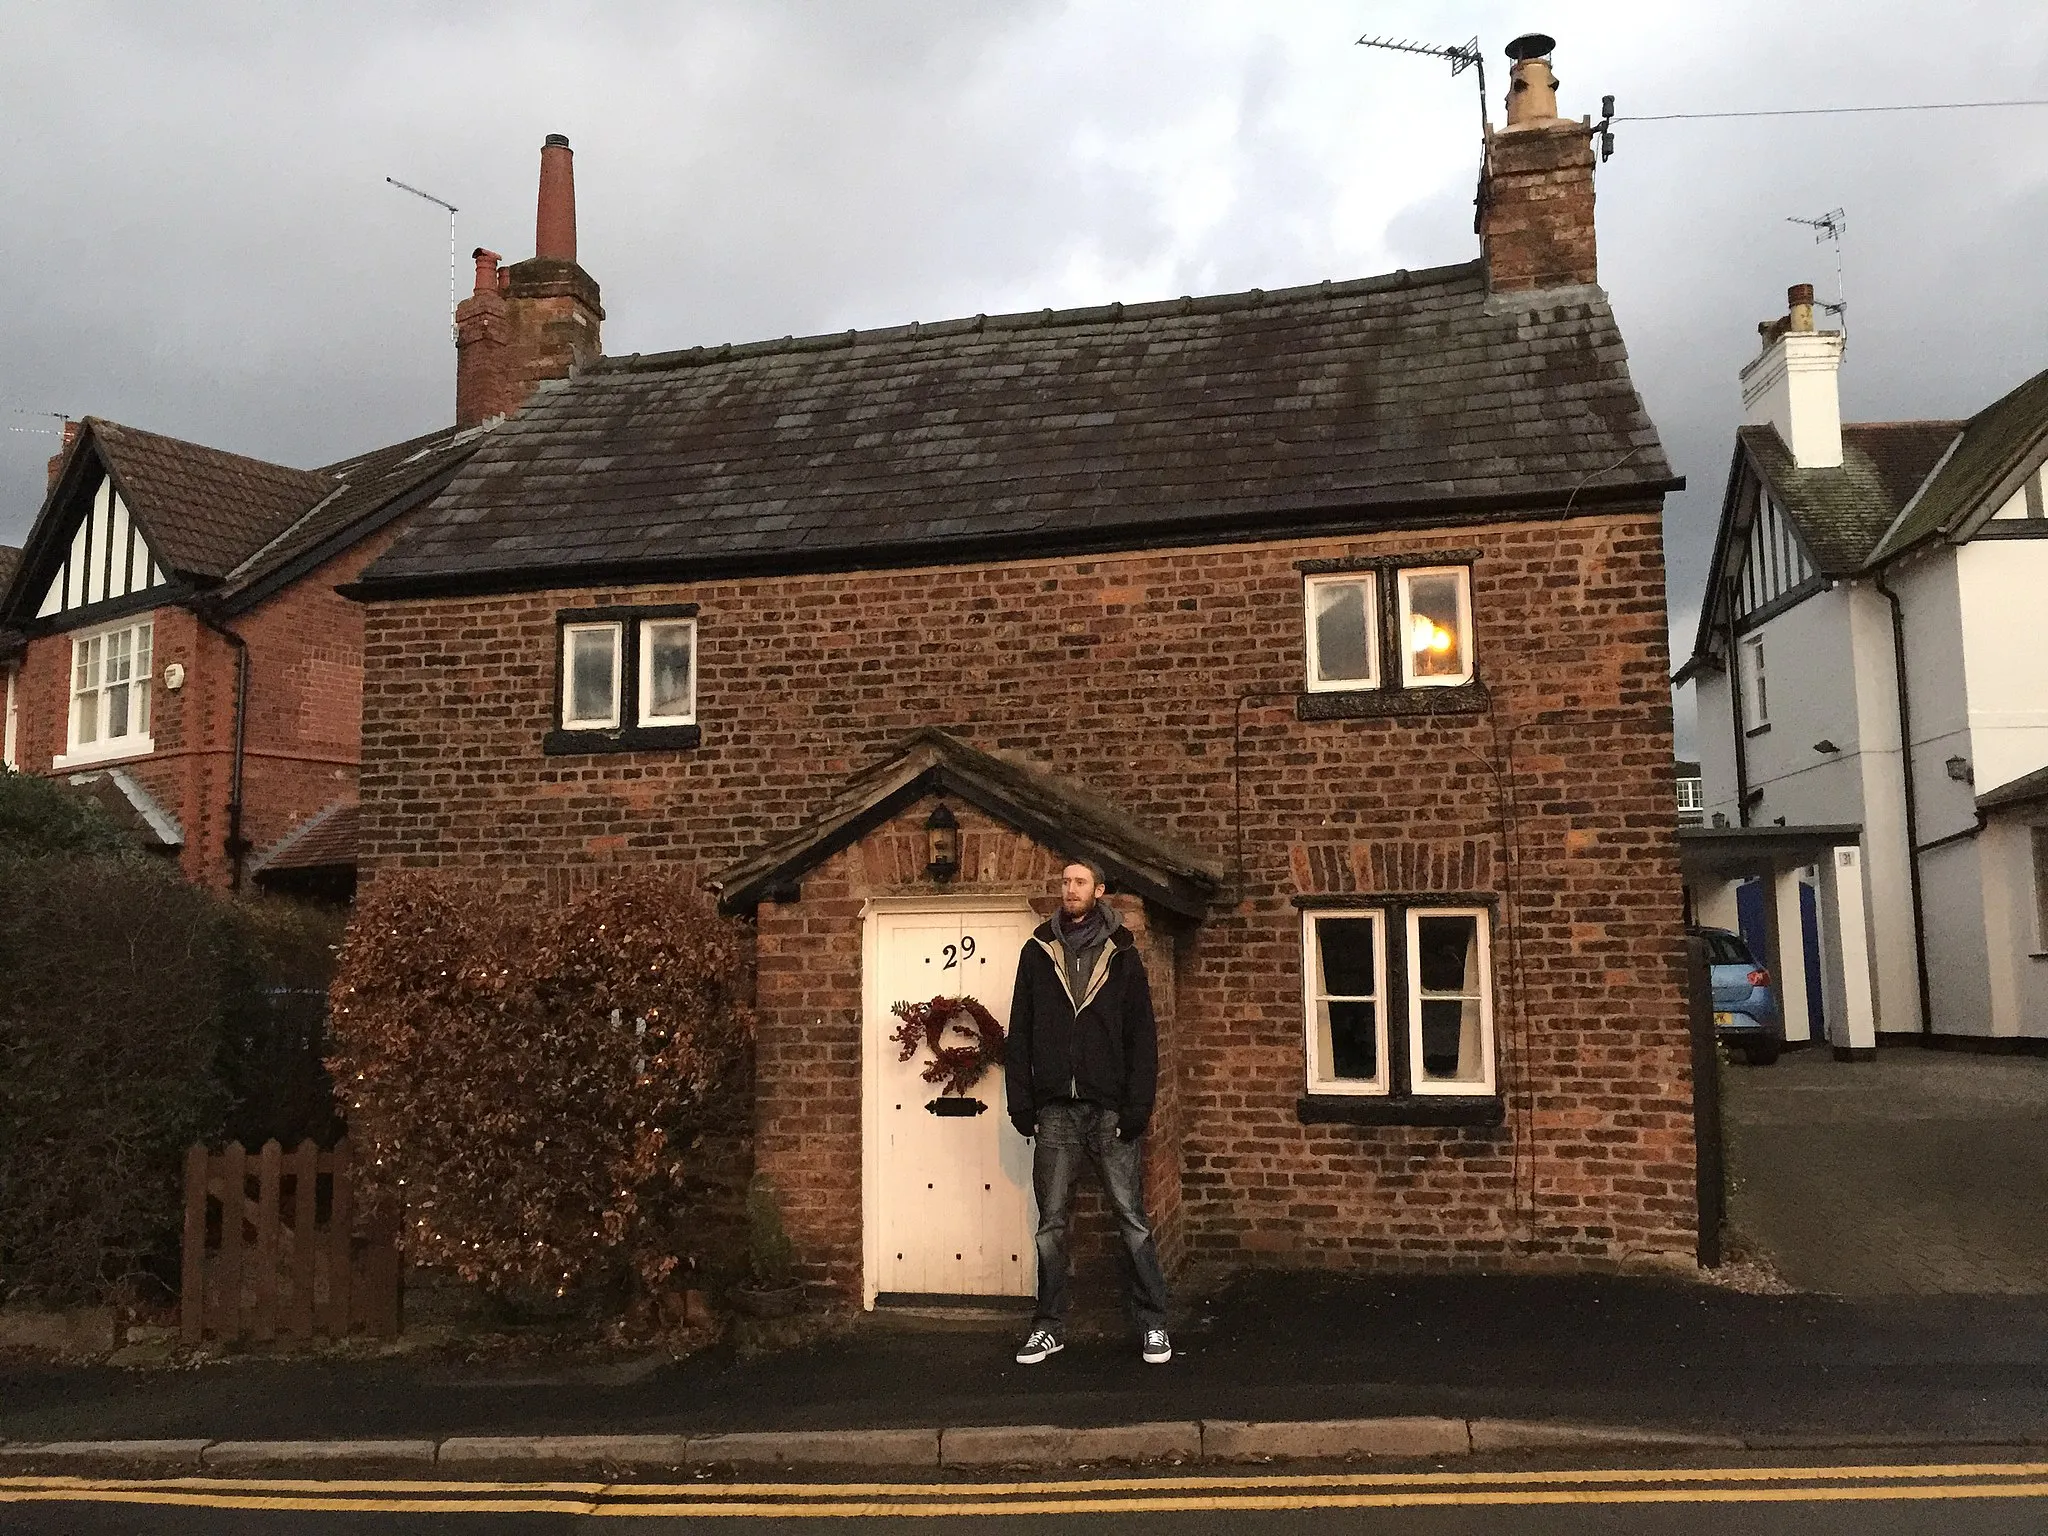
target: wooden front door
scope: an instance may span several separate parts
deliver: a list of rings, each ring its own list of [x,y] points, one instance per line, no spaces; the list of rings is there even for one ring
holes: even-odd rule
[[[1038,920],[1024,904],[995,905],[970,899],[957,903],[934,901],[871,908],[866,917],[864,997],[864,1101],[866,1302],[882,1294],[928,1297],[1025,1296],[1035,1294],[1034,1207],[1031,1185],[1031,1148],[1009,1124],[1001,1068],[991,1068],[965,1098],[985,1106],[977,1114],[935,1113],[931,1106],[948,1096],[921,1077],[929,1052],[901,1062],[894,1003],[971,995],[1007,1027],[1018,956]]]

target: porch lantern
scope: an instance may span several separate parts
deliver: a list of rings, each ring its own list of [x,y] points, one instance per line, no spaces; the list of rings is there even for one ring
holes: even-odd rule
[[[936,883],[949,882],[959,870],[959,833],[957,819],[942,800],[937,805],[925,823],[928,853],[927,875]]]

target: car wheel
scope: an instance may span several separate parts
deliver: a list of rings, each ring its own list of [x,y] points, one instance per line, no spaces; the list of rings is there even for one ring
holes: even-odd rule
[[[1767,1066],[1775,1064],[1779,1059],[1781,1048],[1774,1040],[1749,1044],[1745,1046],[1745,1058],[1751,1066]]]

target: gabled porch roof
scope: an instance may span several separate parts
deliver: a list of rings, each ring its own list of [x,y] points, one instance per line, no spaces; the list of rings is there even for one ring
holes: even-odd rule
[[[920,800],[938,794],[951,795],[1059,853],[1100,863],[1112,886],[1189,917],[1201,918],[1224,885],[1224,870],[1184,846],[1138,825],[1119,809],[1067,782],[978,750],[943,730],[925,727],[903,741],[889,758],[856,774],[811,822],[716,875],[710,882],[724,912],[746,911]]]

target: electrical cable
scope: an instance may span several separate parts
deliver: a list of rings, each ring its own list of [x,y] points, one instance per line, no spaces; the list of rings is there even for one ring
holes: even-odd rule
[[[1959,102],[1788,109],[1770,109],[1615,116],[1610,120],[1614,123],[1711,120],[1954,110],[2048,106],[2048,98]]]

